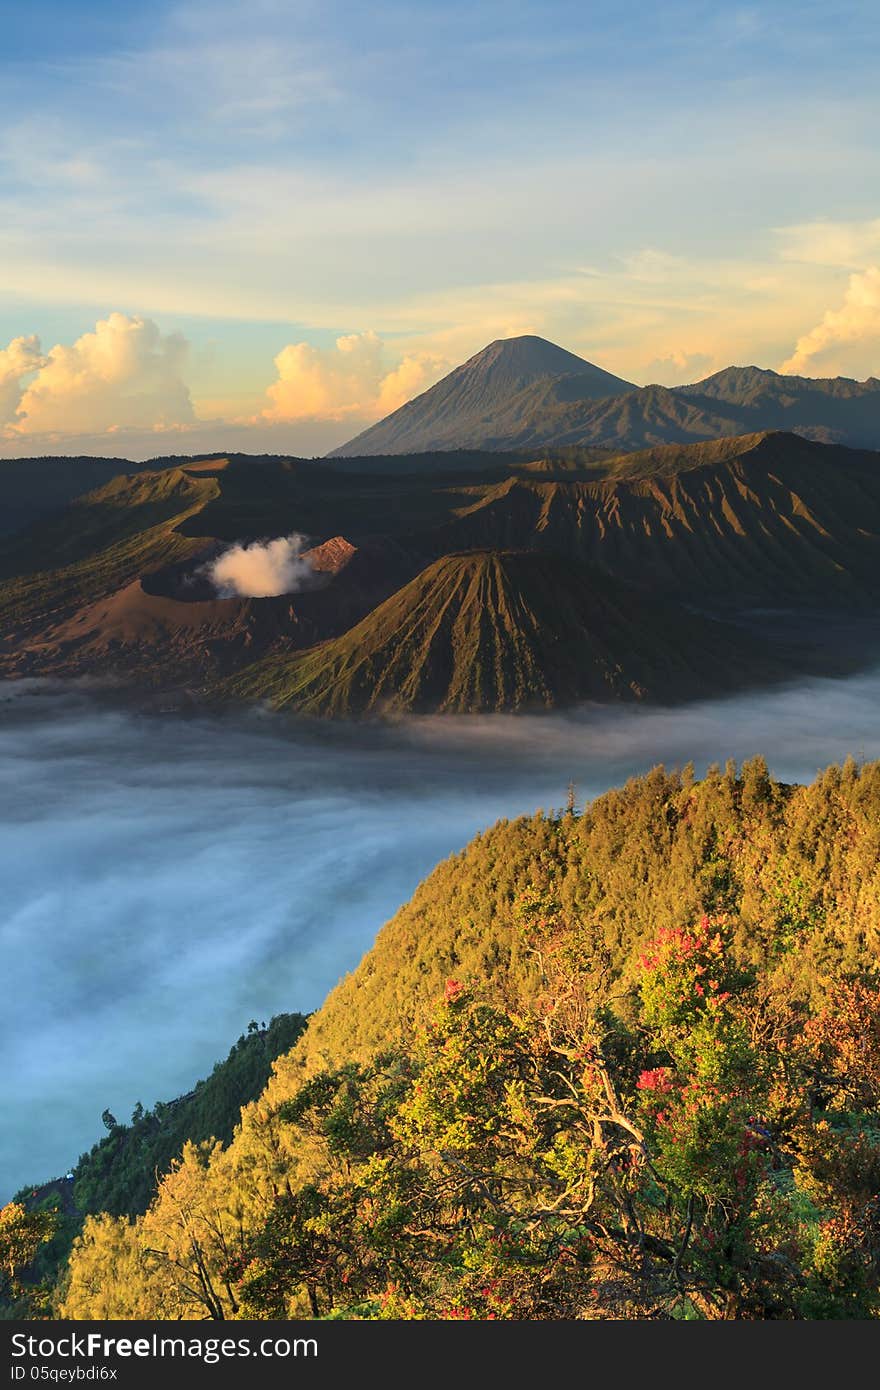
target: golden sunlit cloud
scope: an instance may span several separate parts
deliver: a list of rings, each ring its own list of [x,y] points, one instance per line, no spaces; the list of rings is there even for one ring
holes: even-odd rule
[[[850,276],[843,304],[838,308],[827,311],[817,325],[798,340],[794,353],[782,365],[780,369],[785,374],[845,374],[848,356],[855,347],[860,359],[864,359],[865,351],[873,349],[880,357],[880,267],[870,266],[864,271]]]
[[[286,346],[274,359],[279,378],[266,390],[272,404],[261,412],[261,420],[275,423],[308,420],[339,420],[351,417],[366,420],[378,419],[435,382],[449,367],[444,360],[427,352],[406,356],[395,369],[386,365],[384,343],[374,331],[338,337],[333,348],[319,349],[304,341]]]
[[[190,424],[195,418],[189,391],[182,377],[189,346],[182,334],[162,334],[153,320],[114,312],[69,346],[58,344],[43,358],[36,339],[18,339],[5,350],[8,355],[15,348],[19,359],[25,351],[25,367],[16,380],[36,369],[6,421],[7,433],[22,435],[62,433],[71,434],[144,428],[161,430]]]
[[[0,427],[14,421],[25,387],[25,379],[45,364],[46,360],[42,353],[39,337],[35,335],[14,338],[6,348],[0,349]]]

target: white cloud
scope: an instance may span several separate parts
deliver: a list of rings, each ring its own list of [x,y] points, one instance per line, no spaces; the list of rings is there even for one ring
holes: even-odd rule
[[[14,421],[24,390],[25,378],[43,366],[46,360],[43,356],[38,335],[16,337],[6,347],[0,350],[0,427]]]
[[[863,221],[839,221],[821,220],[778,229],[777,234],[781,241],[782,260],[797,261],[813,265],[858,270],[880,257],[880,218]]]
[[[130,429],[163,429],[189,425],[194,420],[193,406],[182,373],[188,353],[187,340],[178,334],[163,335],[153,320],[113,312],[70,346],[56,344],[42,361],[37,372],[20,397],[11,431],[20,435],[102,433]]]
[[[221,597],[268,597],[295,592],[314,581],[315,573],[309,561],[302,554],[307,539],[298,533],[265,542],[234,545],[204,568]]]
[[[850,276],[843,304],[839,308],[826,311],[820,322],[806,334],[798,339],[794,353],[781,365],[781,372],[791,374],[816,374],[818,370],[828,375],[845,374],[854,361],[864,363],[869,352],[880,357],[880,267],[872,266],[861,272]]]
[[[387,366],[383,342],[374,331],[338,337],[334,348],[322,349],[305,342],[287,345],[274,359],[279,378],[266,390],[271,403],[262,413],[262,419],[271,422],[287,422],[309,420],[375,419],[387,414],[436,381],[448,367],[443,360],[427,352],[408,355],[394,368]]]

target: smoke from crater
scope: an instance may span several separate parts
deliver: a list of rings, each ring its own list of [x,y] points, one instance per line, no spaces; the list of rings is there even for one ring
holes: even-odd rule
[[[311,585],[316,573],[304,552],[308,539],[297,532],[265,542],[239,543],[224,552],[204,569],[221,598],[240,597],[269,597],[296,592]]]

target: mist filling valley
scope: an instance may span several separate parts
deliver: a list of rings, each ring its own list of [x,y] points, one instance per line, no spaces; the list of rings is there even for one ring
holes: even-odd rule
[[[386,727],[296,721],[259,712],[221,717],[151,715],[113,705],[83,688],[24,681],[0,687],[0,941],[5,989],[0,1025],[3,1131],[0,1141],[0,1202],[20,1187],[64,1173],[100,1136],[105,1107],[124,1122],[138,1100],[148,1106],[189,1090],[249,1026],[280,1012],[313,1010],[371,945],[380,927],[436,863],[497,819],[562,807],[571,780],[579,804],[657,764],[697,767],[763,753],[777,778],[806,781],[832,760],[880,757],[880,669],[843,680],[818,679],[765,693],[666,709],[596,707],[564,715],[417,719]]]

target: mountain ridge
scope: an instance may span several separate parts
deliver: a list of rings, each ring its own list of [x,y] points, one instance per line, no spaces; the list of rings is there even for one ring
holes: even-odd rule
[[[0,546],[0,670],[5,677],[97,675],[197,703],[225,689],[230,698],[255,698],[270,666],[285,676],[288,704],[344,715],[415,709],[525,708],[527,684],[538,708],[586,698],[633,698],[632,682],[659,698],[667,680],[671,699],[706,689],[693,662],[687,682],[662,676],[653,629],[681,656],[695,607],[709,620],[750,622],[749,611],[788,608],[799,650],[786,646],[792,673],[853,669],[856,623],[864,630],[864,665],[876,639],[866,630],[880,590],[880,455],[816,442],[788,432],[765,432],[604,456],[580,449],[497,456],[497,470],[476,457],[472,471],[379,473],[334,469],[330,461],[222,457],[116,479]],[[446,557],[459,557],[456,597],[463,552],[531,552],[537,561],[502,559],[501,590],[515,565],[525,590],[505,596],[482,575],[463,633],[475,672],[489,670],[480,694],[462,678],[462,660],[440,662],[437,692],[424,683],[437,653],[426,657],[427,630],[416,636],[412,616],[399,609],[401,592]],[[258,544],[293,533],[303,537],[320,573],[285,593],[225,598],[213,585],[207,565],[228,546]],[[625,636],[592,626],[603,584],[642,595]],[[571,644],[594,645],[594,665],[572,666],[552,637],[566,623]],[[627,674],[591,684],[604,659],[599,636],[613,638],[608,670]],[[370,652],[375,699],[366,698],[355,667]],[[528,610],[540,614],[544,634],[508,618]],[[721,651],[717,669],[734,689],[737,674]],[[391,611],[401,622],[376,636]],[[289,675],[296,667],[298,683],[291,704]],[[399,660],[388,658],[391,638],[400,645]],[[755,670],[754,652],[744,654],[744,668]]]
[[[592,565],[621,580],[650,587],[656,594],[681,601],[714,604],[723,609],[779,602],[875,603],[880,549],[880,458],[872,453],[818,444],[795,435],[763,433],[732,440],[650,450],[641,455],[643,470],[622,456],[622,475],[587,480],[514,476],[490,490],[436,531],[436,543],[441,551],[481,546],[552,551]]]
[[[571,446],[633,450],[769,430],[789,430],[821,442],[880,449],[880,380],[872,376],[863,382],[848,378],[810,378],[783,374],[754,366],[725,368],[698,382],[670,388],[656,383],[638,387],[570,355],[556,358],[543,350],[552,346],[542,339],[542,362],[557,369],[538,371],[526,378],[507,371],[503,390],[471,393],[471,378],[492,370],[499,354],[508,353],[513,363],[526,339],[498,340],[424,393],[335,450],[329,458],[359,453],[392,455],[420,450],[465,448],[500,451]]]
[[[632,388],[627,382],[533,334],[494,341],[427,390],[328,455],[329,458],[354,455],[393,454],[448,448],[469,448],[473,438],[491,438],[491,428],[486,423],[524,389],[547,380],[576,376],[580,382],[581,398],[597,399]]]

